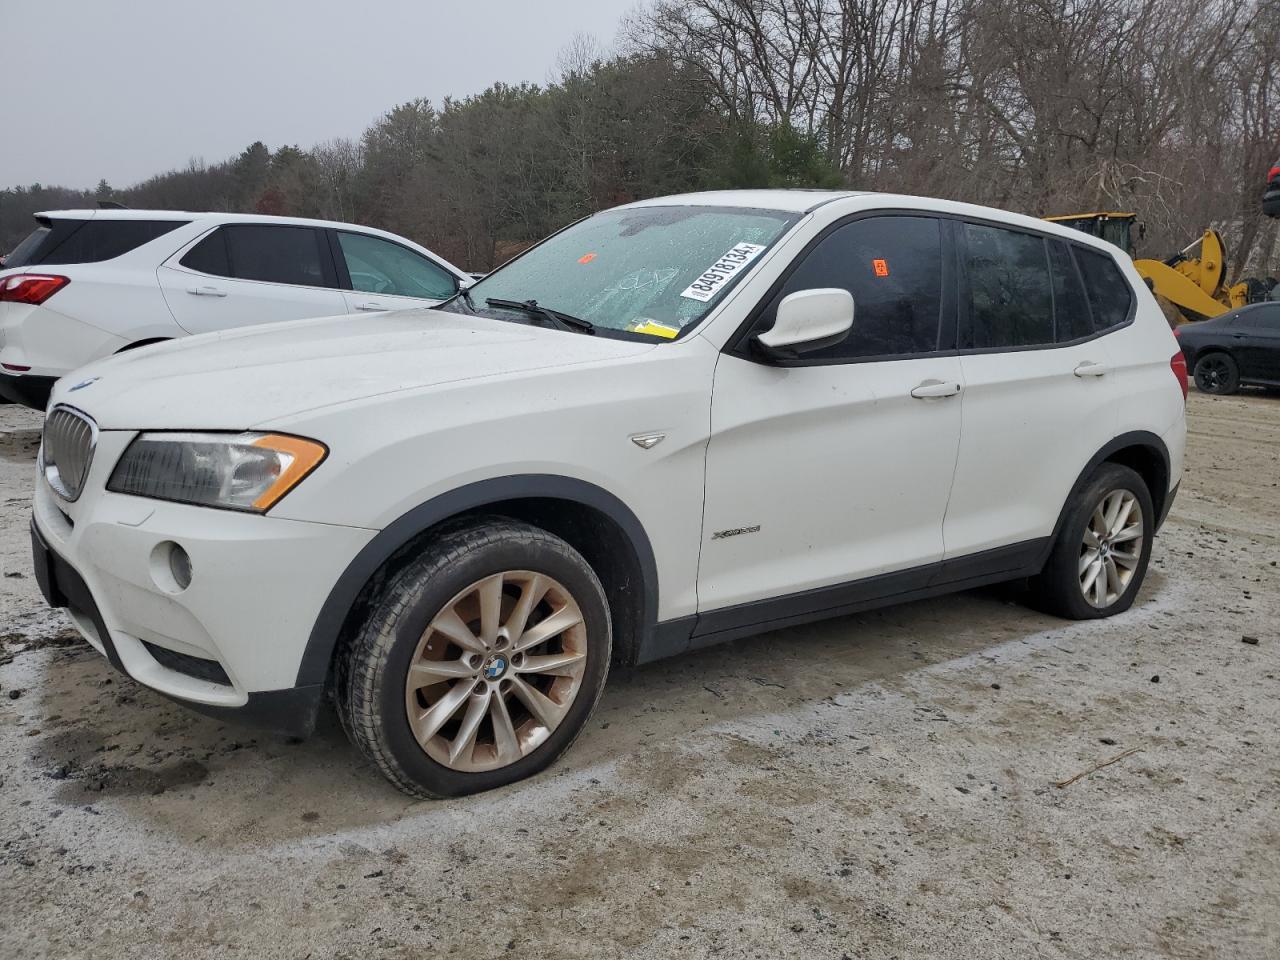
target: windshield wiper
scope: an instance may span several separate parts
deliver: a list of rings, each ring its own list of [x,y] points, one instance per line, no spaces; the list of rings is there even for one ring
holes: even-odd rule
[[[588,334],[595,334],[596,330],[594,324],[586,320],[539,305],[536,300],[518,301],[496,298],[487,298],[485,302],[490,306],[521,311],[531,316],[541,318],[555,328]]]

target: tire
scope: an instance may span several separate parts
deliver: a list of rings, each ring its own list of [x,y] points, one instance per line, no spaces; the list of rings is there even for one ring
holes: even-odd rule
[[[1205,355],[1197,360],[1194,370],[1194,377],[1197,388],[1203,392],[1216,395],[1228,395],[1236,393],[1239,388],[1239,372],[1237,364],[1231,356],[1223,352],[1217,351]]]
[[[336,654],[336,700],[341,723],[353,743],[398,789],[418,798],[456,797],[503,786],[542,771],[570,746],[587,723],[604,687],[610,661],[612,637],[609,609],[600,581],[582,556],[564,541],[539,528],[502,517],[488,517],[444,533],[389,579],[369,606],[366,619]],[[532,607],[521,612],[527,596]]]
[[[1149,562],[1156,519],[1150,492],[1142,477],[1130,468],[1114,463],[1103,463],[1073,497],[1044,569],[1031,582],[1033,600],[1040,609],[1069,619],[1080,620],[1108,617],[1129,609],[1142,585]],[[1103,510],[1102,521],[1106,521],[1105,510],[1112,502],[1119,502],[1118,523],[1109,528],[1098,520],[1098,512]],[[1131,535],[1134,527],[1140,527],[1138,549],[1123,547],[1133,539],[1118,540],[1113,537]],[[1097,579],[1087,579],[1098,563],[1096,577],[1107,578],[1109,566],[1114,569],[1118,582],[1104,579],[1100,590]],[[1132,523],[1133,510],[1140,511],[1140,524]],[[1097,530],[1109,531],[1099,538]]]

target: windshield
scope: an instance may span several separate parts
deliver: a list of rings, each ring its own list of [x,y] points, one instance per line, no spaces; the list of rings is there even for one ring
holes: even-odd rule
[[[491,304],[490,300],[528,303],[587,321],[600,331],[671,339],[701,320],[739,278],[748,272],[761,255],[799,216],[788,212],[704,206],[656,206],[606,211],[573,225],[472,286],[465,295],[454,299],[443,308],[530,322],[529,312]]]

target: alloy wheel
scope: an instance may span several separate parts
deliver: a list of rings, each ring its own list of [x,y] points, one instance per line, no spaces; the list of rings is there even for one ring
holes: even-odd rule
[[[1143,552],[1144,532],[1142,509],[1135,495],[1127,489],[1116,489],[1106,494],[1095,508],[1085,528],[1081,544],[1078,570],[1081,590],[1086,601],[1096,608],[1103,609],[1113,604],[1124,594],[1136,573]]]
[[[476,772],[506,767],[537,749],[561,723],[582,688],[587,656],[587,631],[580,606],[563,584],[548,576],[530,571],[511,570],[488,576],[463,589],[437,613],[421,637],[409,665],[405,688],[406,715],[419,746],[435,761],[455,771]]]
[[[1197,385],[1207,392],[1212,393],[1217,393],[1224,389],[1229,378],[1229,373],[1226,361],[1218,357],[1210,357],[1203,360],[1196,370],[1197,380]]]

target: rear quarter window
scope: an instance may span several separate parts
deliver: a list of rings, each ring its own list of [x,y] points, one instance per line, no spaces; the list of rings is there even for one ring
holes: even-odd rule
[[[39,248],[26,263],[13,265],[68,265],[101,262],[116,258],[184,225],[185,221],[107,220],[70,221],[53,219],[49,233],[41,242]]]
[[[1092,309],[1094,332],[1099,333],[1113,329],[1127,322],[1134,301],[1132,289],[1112,257],[1073,244],[1073,252],[1081,271]]]

